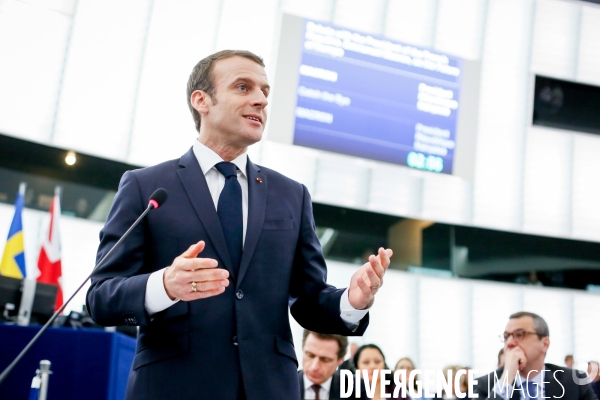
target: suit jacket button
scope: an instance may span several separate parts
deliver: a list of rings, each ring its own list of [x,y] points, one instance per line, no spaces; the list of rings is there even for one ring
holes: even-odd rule
[[[244,297],[244,295],[243,291],[238,289],[235,294],[237,299],[240,300]]]
[[[232,342],[234,346],[238,346],[238,338],[237,336],[233,336],[232,341]]]

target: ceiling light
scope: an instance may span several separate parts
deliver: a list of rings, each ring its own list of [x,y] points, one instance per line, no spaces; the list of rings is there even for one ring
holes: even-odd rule
[[[76,155],[76,153],[72,151],[69,151],[66,156],[65,159],[66,164],[70,166],[71,166],[75,164],[77,160]]]

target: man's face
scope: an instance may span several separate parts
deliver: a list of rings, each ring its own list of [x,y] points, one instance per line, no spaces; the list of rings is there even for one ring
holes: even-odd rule
[[[264,68],[252,60],[239,56],[234,56],[216,61],[212,71],[212,79],[214,86],[214,101],[208,95],[204,95],[204,101],[197,110],[201,115],[201,131],[206,135],[207,139],[220,146],[228,146],[236,148],[244,148],[259,141],[262,136],[267,119],[266,106],[270,88]]]
[[[532,333],[527,333],[519,342],[511,335],[505,343],[505,352],[518,347],[522,349],[527,359],[527,364],[530,365],[536,363],[543,362],[544,359],[549,346],[549,337],[544,337],[540,339],[536,334]],[[510,319],[505,329],[505,333],[513,333],[518,331],[529,332],[535,332],[533,324],[533,317],[525,316],[520,318]]]
[[[339,346],[337,340],[326,340],[320,339],[312,334],[309,334],[305,341],[303,348],[303,370],[306,377],[315,384],[322,384],[334,374],[337,368],[343,361],[343,357],[338,358],[338,354]]]
[[[565,361],[566,366],[569,368],[573,368],[574,361],[573,357],[567,357]]]

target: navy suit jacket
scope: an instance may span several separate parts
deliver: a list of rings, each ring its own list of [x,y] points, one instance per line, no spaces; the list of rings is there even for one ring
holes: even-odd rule
[[[93,319],[103,326],[139,325],[138,343],[127,389],[127,399],[237,399],[238,392],[244,392],[248,400],[283,399],[299,399],[296,357],[289,324],[288,309],[303,328],[319,332],[361,336],[368,323],[368,315],[353,332],[341,320],[339,305],[343,291],[326,284],[326,267],[315,229],[310,196],[304,186],[276,172],[248,162],[248,211],[246,236],[239,274],[234,273],[218,217],[206,181],[192,149],[179,159],[124,174],[106,223],[100,234],[98,260],[105,255],[147,206],[149,197],[156,188],[165,188],[169,195],[168,201],[158,209],[151,211],[122,244],[93,275],[87,295],[87,307]],[[230,272],[230,285],[222,295],[191,302],[180,302],[150,317],[144,308],[147,277],[153,272],[170,265],[174,259],[199,240],[206,241],[206,247],[199,257],[213,258]]]

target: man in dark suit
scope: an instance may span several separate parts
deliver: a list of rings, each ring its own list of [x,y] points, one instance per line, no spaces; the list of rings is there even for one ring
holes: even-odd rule
[[[501,399],[529,399],[558,398],[572,400],[593,400],[597,398],[585,380],[583,374],[565,367],[561,367],[543,362],[550,344],[549,330],[545,321],[539,315],[528,312],[519,312],[511,315],[505,331],[501,337],[505,344],[504,351],[505,357],[504,366],[489,375],[478,378],[478,382],[474,389],[474,393],[478,394],[478,398]]]
[[[128,383],[127,399],[208,399],[231,400],[299,399],[297,364],[287,311],[305,328],[325,333],[362,335],[368,323],[368,311],[383,280],[392,252],[381,248],[353,276],[347,289],[338,289],[326,284],[326,267],[315,230],[310,197],[305,187],[269,169],[253,164],[246,155],[247,147],[261,139],[267,116],[266,110],[269,87],[262,60],[252,53],[243,51],[222,51],[205,58],[196,65],[188,82],[188,101],[199,135],[192,148],[179,159],[124,174],[107,221],[101,232],[98,259],[105,255],[146,207],[149,195],[157,188],[165,188],[170,196],[168,202],[150,213],[101,267],[94,272],[87,296],[87,306],[93,319],[101,325],[139,325],[138,344]]]
[[[304,368],[298,372],[301,400],[315,399],[322,400],[341,400],[341,385],[340,371],[338,368],[342,363],[348,347],[348,341],[345,336],[332,334],[321,334],[305,330],[303,336],[302,348],[303,352],[302,367]],[[368,399],[363,386],[361,386],[361,396],[356,397],[354,390],[350,395],[343,398],[356,399]]]

